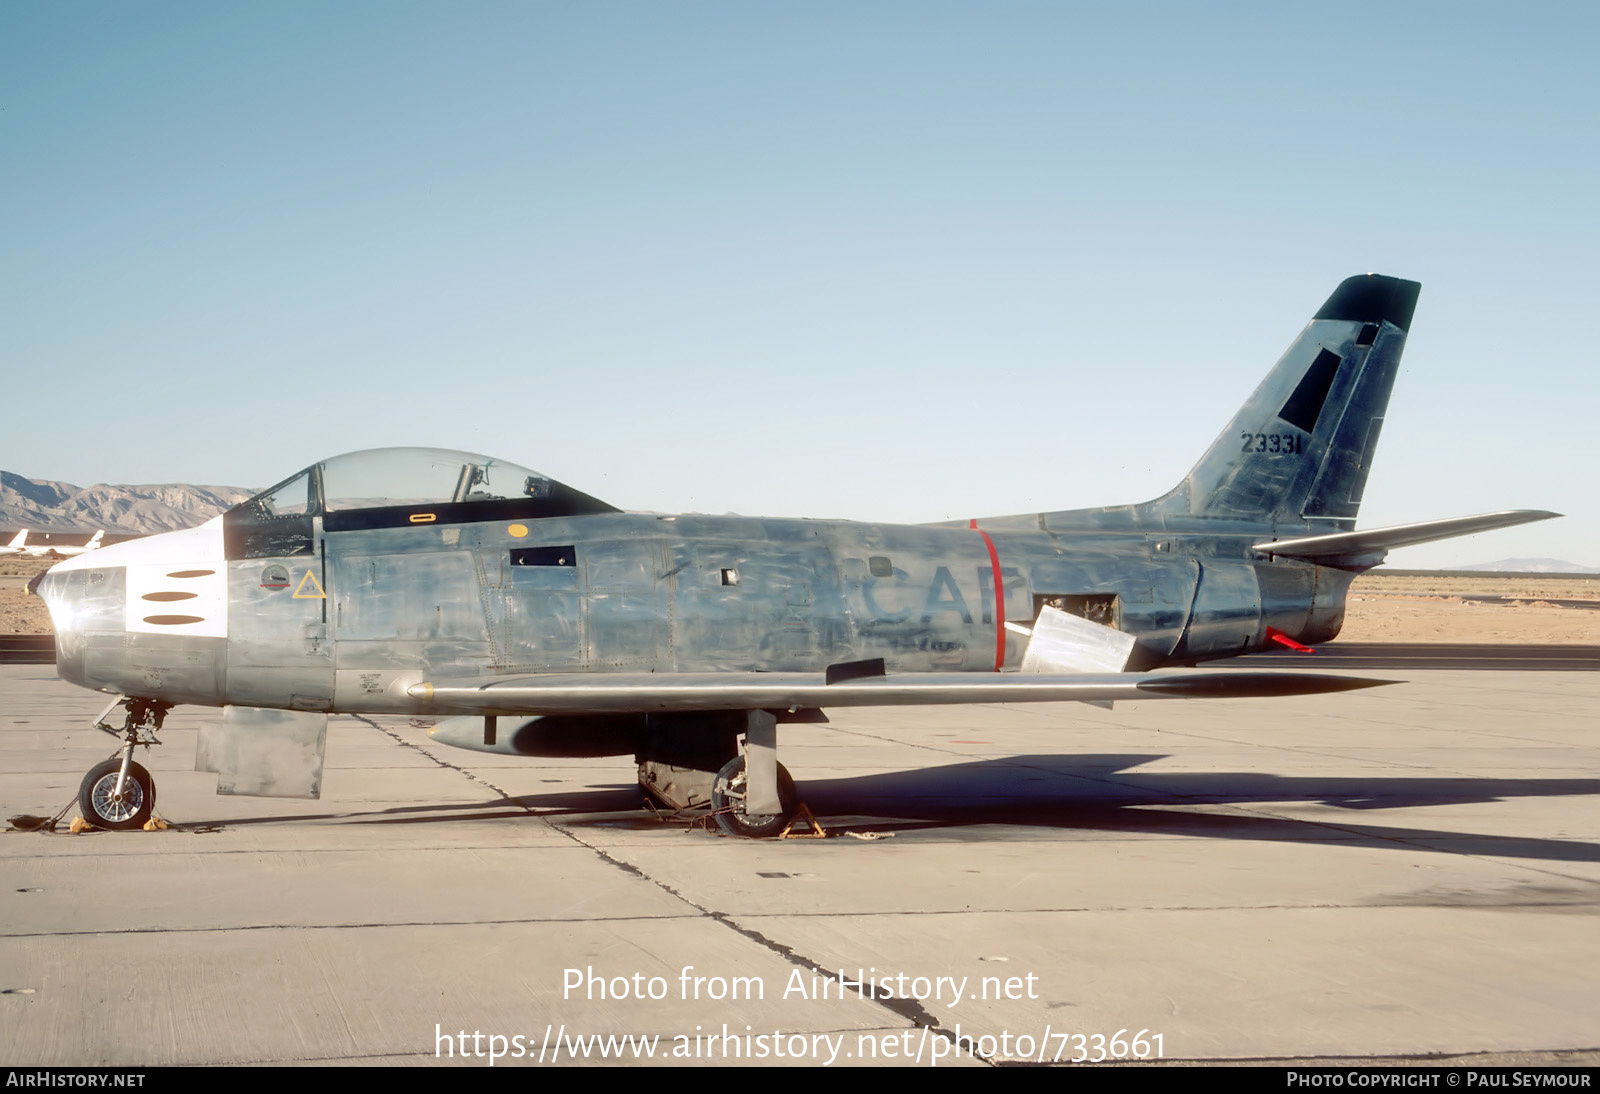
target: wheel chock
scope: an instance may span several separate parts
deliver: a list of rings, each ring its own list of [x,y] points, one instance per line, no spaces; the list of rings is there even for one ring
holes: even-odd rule
[[[808,806],[802,803],[790,821],[778,835],[779,839],[814,839],[827,838],[826,832],[811,812]],[[809,831],[795,831],[795,826],[803,823]]]
[[[74,834],[78,834],[94,830],[93,826],[88,823],[83,817],[79,816],[73,818],[69,826],[69,831]]]
[[[156,817],[152,817],[143,824],[143,830],[148,831],[154,831],[167,830],[169,826],[164,820]]]

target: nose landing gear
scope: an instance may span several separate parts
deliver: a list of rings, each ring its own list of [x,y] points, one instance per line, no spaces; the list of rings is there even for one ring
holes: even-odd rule
[[[86,774],[79,790],[79,804],[83,817],[96,828],[115,830],[139,828],[150,818],[155,798],[154,780],[143,766],[128,759],[110,758],[97,765]]]
[[[84,819],[95,827],[108,830],[139,829],[150,818],[155,800],[154,780],[146,769],[132,759],[135,745],[147,747],[162,743],[154,737],[172,703],[130,697],[113,703],[101,715],[96,727],[122,740],[121,756],[108,758],[90,770],[81,782],[78,801]],[[118,704],[128,711],[122,729],[118,730],[105,723],[103,718]]]

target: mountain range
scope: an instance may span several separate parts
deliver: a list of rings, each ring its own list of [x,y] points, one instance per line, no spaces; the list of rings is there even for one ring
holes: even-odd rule
[[[1596,573],[1598,568],[1550,558],[1508,558],[1492,562],[1458,567],[1459,570],[1527,573]]]
[[[43,533],[91,533],[99,529],[131,535],[150,534],[195,526],[255,494],[255,490],[237,487],[178,484],[133,485],[96,484],[85,488],[53,480],[35,480],[7,471],[0,471],[0,529],[26,529]]]

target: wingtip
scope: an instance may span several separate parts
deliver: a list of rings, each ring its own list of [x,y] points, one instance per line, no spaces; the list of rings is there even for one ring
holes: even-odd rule
[[[1384,686],[1402,681],[1317,674],[1237,672],[1220,672],[1191,675],[1178,675],[1141,682],[1138,690],[1161,693],[1169,696],[1247,698],[1322,694]]]

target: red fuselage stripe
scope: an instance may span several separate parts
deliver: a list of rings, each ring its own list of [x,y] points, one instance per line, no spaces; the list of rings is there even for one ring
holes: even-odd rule
[[[987,549],[991,565],[993,582],[996,626],[996,649],[995,672],[1001,671],[1004,663],[1006,647],[1005,632],[1004,590],[997,550],[988,532],[979,529],[975,518],[970,518],[969,527],[980,532]]]

